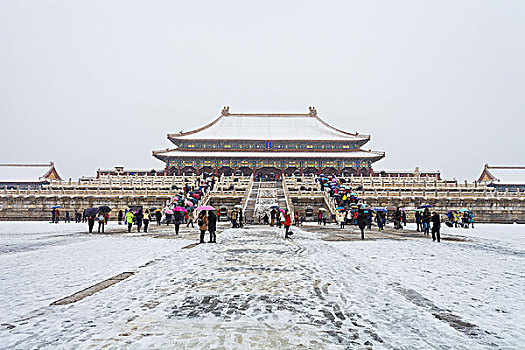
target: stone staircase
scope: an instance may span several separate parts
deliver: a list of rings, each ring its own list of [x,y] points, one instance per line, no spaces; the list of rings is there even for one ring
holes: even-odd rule
[[[247,223],[254,223],[255,208],[257,201],[258,194],[261,183],[259,182],[253,182],[252,186],[251,191],[248,196],[245,207],[244,212],[245,219]]]

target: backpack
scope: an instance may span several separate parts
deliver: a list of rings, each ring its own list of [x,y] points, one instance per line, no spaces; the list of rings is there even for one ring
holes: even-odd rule
[[[204,224],[204,220],[201,218],[199,218],[198,221],[198,225],[201,226]]]

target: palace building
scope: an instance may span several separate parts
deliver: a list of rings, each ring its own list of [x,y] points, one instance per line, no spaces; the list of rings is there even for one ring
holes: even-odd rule
[[[168,138],[176,147],[153,152],[153,156],[165,162],[167,173],[178,175],[192,173],[199,174],[203,172],[222,174],[239,174],[260,176],[264,175],[299,174],[309,174],[313,173],[367,175],[372,174],[372,164],[384,157],[385,153],[360,148],[370,140],[370,136],[343,131],[328,124],[319,117],[315,108],[310,106],[308,114],[234,114],[229,112],[229,107],[224,107],[220,116],[207,125],[191,131],[168,134]]]

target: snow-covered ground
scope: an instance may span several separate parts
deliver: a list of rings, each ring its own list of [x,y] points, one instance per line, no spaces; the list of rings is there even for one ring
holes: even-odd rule
[[[293,240],[284,240],[282,231],[268,227],[227,230],[218,235],[218,244],[208,244],[182,249],[193,241],[131,236],[127,234],[91,235],[84,234],[85,225],[36,223],[0,223],[0,348],[170,348],[246,348],[284,349],[382,348],[411,349],[434,348],[480,349],[487,348],[522,348],[525,339],[525,225],[479,225],[470,230],[443,228],[443,237],[465,238],[465,240],[446,240],[439,244],[421,238],[354,241],[328,241],[320,239],[324,234],[294,229]],[[61,306],[49,306],[54,301],[126,271],[137,272],[132,277],[72,304]]]

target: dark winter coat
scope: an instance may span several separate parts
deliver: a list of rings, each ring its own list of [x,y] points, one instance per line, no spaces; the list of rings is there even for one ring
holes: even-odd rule
[[[439,228],[441,223],[440,217],[439,214],[434,214],[436,215],[433,215],[431,219],[433,226],[434,227]]]
[[[174,214],[174,223],[177,224],[182,224],[183,222],[183,215],[181,211],[175,211]]]
[[[216,226],[217,218],[216,214],[212,211],[210,211],[208,215],[208,231],[213,232],[217,231],[216,230]]]
[[[367,216],[362,209],[358,211],[357,220],[358,225],[360,228],[364,228],[366,226]]]

